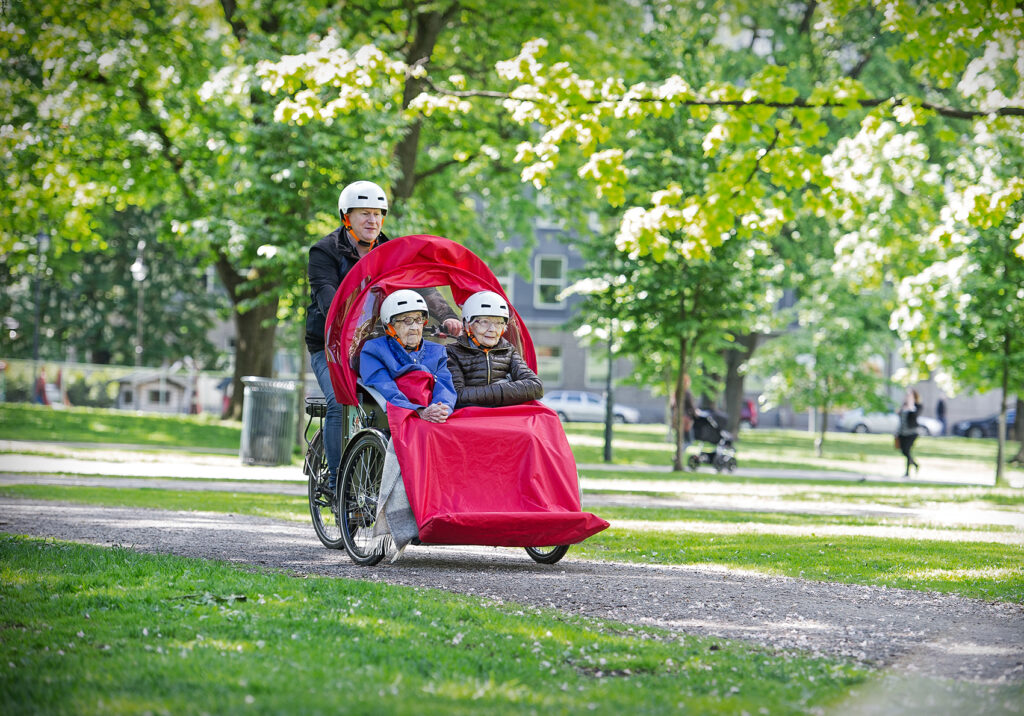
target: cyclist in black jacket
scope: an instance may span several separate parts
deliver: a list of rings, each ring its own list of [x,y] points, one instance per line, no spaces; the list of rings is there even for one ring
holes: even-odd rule
[[[335,400],[325,353],[325,337],[326,317],[339,286],[356,262],[376,246],[389,240],[381,230],[388,211],[388,198],[380,186],[370,181],[356,181],[343,189],[339,197],[338,209],[342,225],[309,248],[308,273],[311,298],[306,317],[306,343],[310,356],[311,366],[328,405],[324,428],[324,441],[329,473],[329,486],[334,489],[341,457],[342,408]],[[457,336],[461,331],[461,323],[443,297],[435,290],[424,290],[423,294],[432,315],[438,317],[447,333]]]

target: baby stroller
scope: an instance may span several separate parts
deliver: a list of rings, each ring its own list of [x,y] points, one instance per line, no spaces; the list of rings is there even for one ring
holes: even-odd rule
[[[727,471],[732,472],[737,466],[733,444],[733,435],[723,428],[727,416],[707,411],[698,411],[692,427],[695,440],[704,444],[699,452],[690,455],[687,462],[689,469],[696,470],[701,464],[711,464],[717,472]]]

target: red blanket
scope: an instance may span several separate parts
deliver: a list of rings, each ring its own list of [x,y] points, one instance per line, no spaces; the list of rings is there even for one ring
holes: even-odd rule
[[[388,405],[388,419],[404,483],[423,543],[528,547],[542,547],[577,543],[608,527],[608,522],[581,510],[576,465],[563,429],[555,413],[537,402],[498,408],[463,408],[455,411],[445,423],[436,424],[422,420],[412,411]]]

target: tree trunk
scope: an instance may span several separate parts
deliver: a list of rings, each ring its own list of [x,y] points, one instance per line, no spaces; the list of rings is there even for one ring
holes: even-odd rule
[[[611,464],[613,457],[613,438],[614,406],[614,382],[613,378],[614,362],[613,344],[614,326],[614,321],[609,321],[608,358],[605,394],[606,398],[603,461]]]
[[[829,415],[829,406],[826,402],[821,408],[820,432],[816,441],[816,453],[818,457],[823,457],[823,451]]]
[[[735,435],[739,434],[742,415],[742,409],[744,393],[744,376],[740,370],[744,363],[749,360],[758,344],[759,338],[758,334],[748,334],[737,337],[735,345],[742,348],[731,348],[723,352],[727,368],[725,391],[725,411],[728,415],[727,430]]]
[[[995,485],[1005,487],[1007,483],[1005,475],[1005,450],[1007,435],[1006,427],[1007,395],[1009,387],[1010,358],[1011,354],[1010,336],[1004,333],[1003,337],[1004,347],[1002,370],[1002,394],[1000,402],[1000,409],[997,424],[997,448]]]
[[[230,419],[241,420],[244,395],[244,386],[240,378],[244,376],[272,377],[278,301],[276,298],[267,303],[259,305],[243,313],[238,312],[237,307],[234,314],[237,339],[235,368],[233,378],[233,393],[226,417]]]
[[[684,377],[687,373],[688,367],[688,343],[685,337],[680,336],[679,343],[679,372],[676,378],[675,387],[675,396],[674,427],[675,448],[673,460],[673,471],[682,471],[685,466],[685,432],[684,428],[685,414],[685,399],[686,389],[684,383]]]
[[[742,415],[742,407],[744,391],[744,377],[740,372],[740,367],[745,360],[741,351],[731,348],[723,352],[726,365],[725,392],[725,402],[724,409],[728,417],[726,429],[735,435],[739,434]]]
[[[667,398],[664,413],[664,421],[667,428],[665,438],[665,442],[674,444],[677,421],[675,415],[676,410],[674,381],[670,371],[666,369],[662,377],[664,382],[665,394]]]
[[[1020,416],[1024,415],[1024,392],[1018,391],[1016,404],[1015,437],[1019,444],[1017,453],[1008,462],[1018,465],[1024,464],[1024,419]]]
[[[241,419],[244,393],[241,377],[246,376],[272,377],[275,338],[279,300],[276,286],[255,281],[259,276],[253,277],[255,285],[245,286],[250,277],[239,275],[224,252],[216,250],[215,268],[232,304],[233,318],[236,330],[235,365],[231,400],[222,417],[229,419]],[[261,302],[243,311],[238,307],[252,304],[258,298]]]
[[[442,30],[457,13],[459,8],[458,3],[454,3],[443,12],[433,11],[417,13],[414,23],[414,35],[405,55],[405,60],[409,67],[426,64],[430,60],[434,48]],[[411,123],[402,139],[395,147],[394,156],[400,172],[392,189],[393,203],[400,205],[401,200],[411,197],[418,179],[416,171],[422,120],[417,119]],[[426,86],[424,80],[408,76],[403,91],[402,106],[405,110]],[[399,205],[398,213],[402,213]]]

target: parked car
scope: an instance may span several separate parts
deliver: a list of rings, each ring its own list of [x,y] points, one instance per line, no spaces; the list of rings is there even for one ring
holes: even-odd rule
[[[837,428],[857,433],[872,433],[895,434],[899,426],[899,415],[895,412],[879,412],[865,413],[860,407],[846,411],[837,422]],[[918,416],[918,424],[923,434],[937,436],[942,435],[942,425],[940,421],[932,417]]]
[[[955,424],[952,431],[954,435],[976,438],[988,437],[993,438],[998,437],[998,414],[987,417],[960,421]],[[1015,424],[1015,409],[1008,409],[1006,416],[1007,433],[1011,434]]]
[[[601,422],[605,421],[605,411],[606,401],[603,395],[584,391],[556,390],[544,395],[540,402],[554,410],[562,421]],[[641,415],[637,409],[615,403],[613,407],[613,418],[616,423],[638,423]]]

